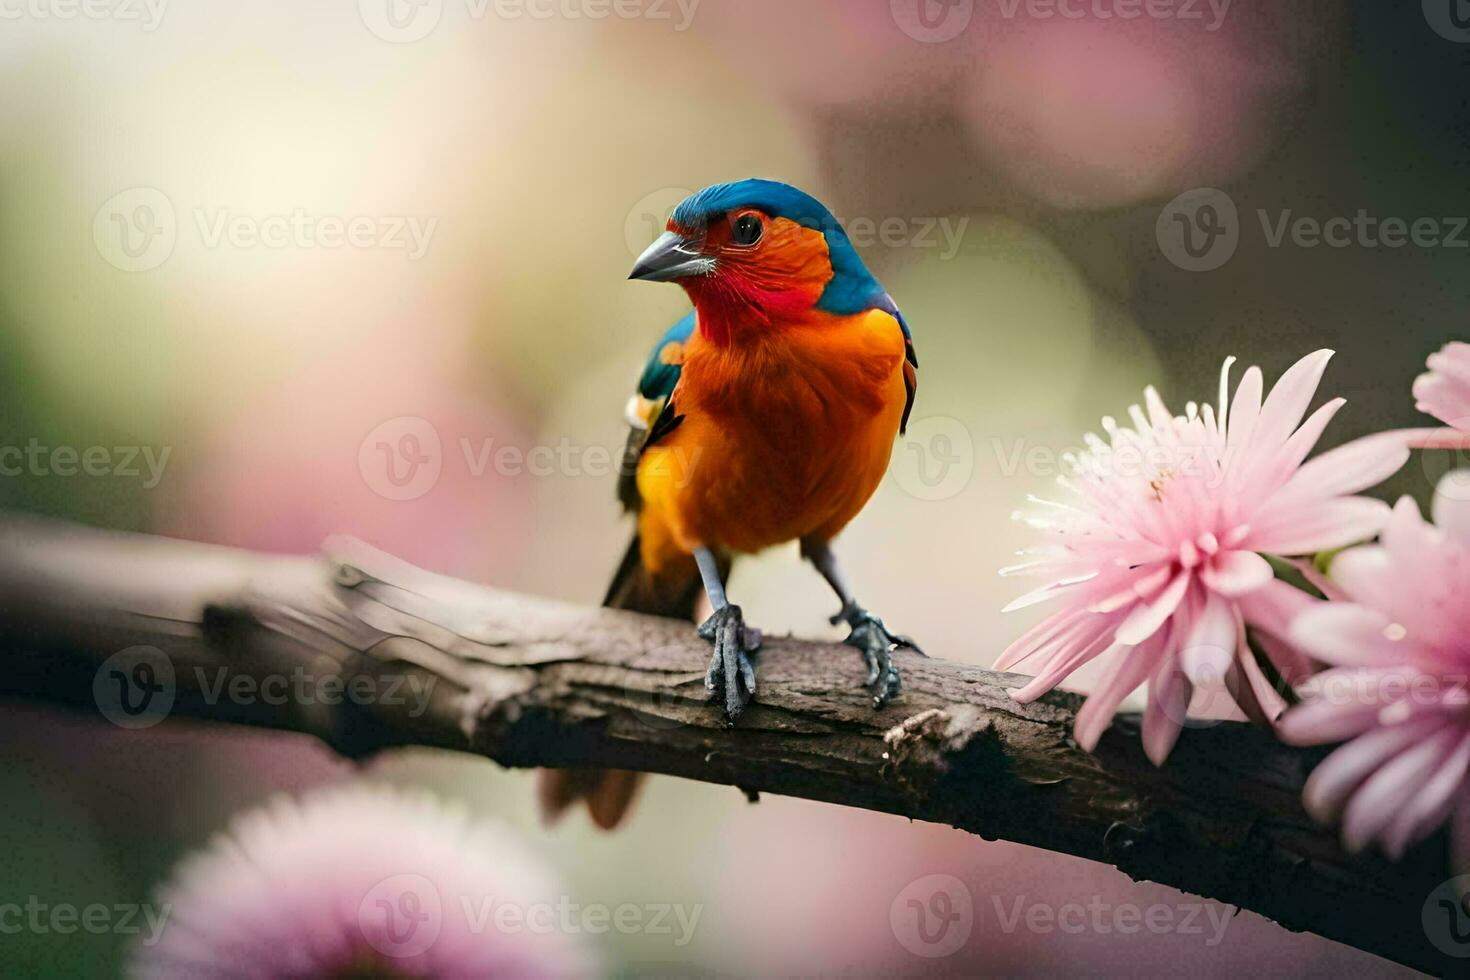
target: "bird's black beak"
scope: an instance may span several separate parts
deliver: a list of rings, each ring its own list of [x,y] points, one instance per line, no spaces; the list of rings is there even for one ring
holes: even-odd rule
[[[715,260],[700,251],[700,241],[682,236],[674,232],[664,232],[637,260],[628,279],[658,282],[668,282],[691,276],[711,274],[715,267]]]

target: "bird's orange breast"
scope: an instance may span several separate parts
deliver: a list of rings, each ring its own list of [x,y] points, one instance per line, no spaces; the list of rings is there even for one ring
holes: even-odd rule
[[[638,469],[638,486],[645,505],[640,520],[647,560],[652,568],[662,564],[660,552],[685,553],[702,546],[745,554],[799,538],[830,539],[852,519],[872,495],[886,470],[906,400],[903,370],[905,350],[901,327],[890,314],[877,310],[845,318],[819,313],[734,345],[713,345],[697,329],[686,349],[682,372],[674,398],[681,424],[644,453]]]

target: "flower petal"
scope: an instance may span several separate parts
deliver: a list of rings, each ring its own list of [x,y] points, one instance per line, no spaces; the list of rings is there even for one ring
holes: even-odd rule
[[[1261,587],[1274,578],[1274,573],[1269,563],[1259,555],[1250,551],[1237,550],[1221,553],[1201,570],[1200,574],[1202,583],[1211,591],[1227,596],[1237,596]]]
[[[1403,806],[1383,835],[1384,850],[1392,860],[1399,860],[1406,849],[1420,840],[1446,820],[1461,794],[1470,760],[1470,734],[1458,734],[1458,742],[1445,760]]]
[[[1391,594],[1401,580],[1397,578],[1395,570],[1386,549],[1375,544],[1347,549],[1334,556],[1328,568],[1329,575],[1350,601],[1371,602],[1377,605],[1374,599]]]
[[[1289,709],[1278,723],[1276,730],[1282,741],[1295,746],[1311,746],[1346,741],[1378,726],[1379,705],[1366,701],[1341,701],[1334,699],[1307,702]]]
[[[1385,502],[1365,497],[1342,497],[1283,508],[1270,505],[1253,519],[1251,532],[1243,543],[1252,550],[1291,556],[1310,554],[1359,543],[1375,536],[1389,519],[1391,509]]]
[[[1353,794],[1343,813],[1343,838],[1346,848],[1353,853],[1360,851],[1391,823],[1407,800],[1411,801],[1430,775],[1448,762],[1461,733],[1456,726],[1443,726],[1438,730],[1421,739],[1385,763],[1367,778]]]
[[[1101,613],[1111,613],[1132,604],[1140,599],[1149,599],[1153,597],[1169,583],[1172,572],[1170,565],[1161,565],[1157,570],[1122,584],[1118,590],[1095,600],[1089,607],[1090,612]]]
[[[1012,612],[1047,601],[1073,587],[1096,577],[1097,573],[1093,573],[1072,578],[1050,582],[1015,599],[1002,609],[1003,614]]]
[[[1283,476],[1294,474],[1318,442],[1326,427],[1347,401],[1342,398],[1335,398],[1321,406],[1308,419],[1287,441],[1277,464],[1284,468]]]
[[[998,671],[1006,671],[1063,635],[1075,630],[1083,621],[1086,615],[1067,609],[1049,616],[1020,636],[1004,649],[991,669]]]
[[[1262,406],[1252,442],[1266,450],[1273,450],[1285,443],[1300,423],[1320,383],[1321,377],[1334,351],[1319,350],[1300,359],[1279,378]]]
[[[1461,429],[1470,428],[1470,384],[1470,345],[1460,342],[1452,342],[1436,353],[1430,356],[1427,363],[1430,370],[1416,379],[1412,389],[1418,410],[1432,415],[1449,424]]]
[[[1124,645],[1136,645],[1154,635],[1172,616],[1187,592],[1193,575],[1187,571],[1180,571],[1153,602],[1141,603],[1132,610],[1116,632],[1116,641]]]
[[[1142,726],[1142,740],[1146,755],[1157,766],[1163,765],[1179,737],[1186,719],[1193,688],[1185,674],[1173,657],[1164,657],[1149,680],[1148,703]]]
[[[1237,702],[1252,720],[1258,723],[1273,726],[1278,723],[1288,704],[1283,694],[1274,687],[1271,680],[1264,673],[1254,653],[1242,640],[1227,683]]]
[[[1432,503],[1431,511],[1434,524],[1449,537],[1470,547],[1470,470],[1459,470],[1445,475],[1438,483]]]
[[[1111,637],[1105,634],[1086,644],[1072,646],[1057,652],[1038,674],[1027,684],[1011,693],[1012,699],[1021,704],[1030,703],[1051,690],[1069,675],[1091,660],[1115,647],[1111,645]]]
[[[1462,341],[1450,341],[1427,359],[1428,367],[1434,372],[1470,389],[1470,343]]]
[[[1138,648],[1125,649],[1115,659],[1100,685],[1088,698],[1078,713],[1074,726],[1074,737],[1080,746],[1089,752],[1094,750],[1099,739],[1112,723],[1118,707],[1127,696],[1141,685],[1154,669],[1165,650],[1163,639],[1157,635]]]
[[[1470,427],[1464,428],[1441,427],[1399,430],[1410,449],[1426,450],[1462,450],[1470,448]]]
[[[1282,638],[1289,637],[1291,625],[1298,616],[1322,602],[1283,581],[1273,579],[1259,588],[1238,597],[1236,601],[1246,623],[1256,629],[1265,631]]]
[[[1282,636],[1262,628],[1253,626],[1253,642],[1267,658],[1281,679],[1295,689],[1317,673],[1319,668],[1315,661]]]
[[[1192,622],[1179,647],[1179,661],[1186,675],[1194,686],[1221,686],[1235,656],[1237,636],[1237,626],[1234,608],[1229,601],[1214,593],[1208,593],[1202,611]]]
[[[1229,418],[1227,424],[1227,448],[1232,451],[1226,458],[1239,458],[1240,452],[1249,441],[1254,430],[1260,413],[1263,379],[1260,369],[1253,366],[1246,371],[1229,406]]]
[[[1306,501],[1357,493],[1379,483],[1399,470],[1409,458],[1409,448],[1402,433],[1387,432],[1368,436],[1328,451],[1306,462],[1282,488],[1272,504],[1299,504]]]
[[[1414,562],[1419,553],[1432,548],[1435,543],[1436,529],[1424,520],[1417,504],[1411,497],[1406,495],[1399,498],[1392,510],[1391,517],[1382,530],[1381,543],[1392,559],[1408,564]]]
[[[1418,717],[1399,725],[1374,729],[1336,750],[1313,771],[1304,788],[1303,803],[1308,813],[1320,823],[1329,823],[1342,808],[1349,796],[1369,775],[1394,756],[1443,724],[1441,719],[1432,717]]]
[[[1391,629],[1392,623],[1384,614],[1375,609],[1351,603],[1322,603],[1303,613],[1292,625],[1290,639],[1305,652],[1323,662],[1345,666],[1387,666],[1403,663],[1412,648],[1405,644],[1401,632]]]

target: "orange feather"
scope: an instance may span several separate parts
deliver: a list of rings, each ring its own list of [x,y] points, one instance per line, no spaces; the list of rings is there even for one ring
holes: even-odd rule
[[[749,553],[792,540],[829,541],[860,511],[883,478],[906,402],[904,337],[895,317],[879,310],[841,317],[807,307],[761,329],[742,329],[715,340],[704,328],[707,304],[697,302],[701,322],[687,344],[675,401],[682,423],[644,452],[636,478],[643,501],[640,523],[644,562],[652,572],[702,546],[726,553]]]

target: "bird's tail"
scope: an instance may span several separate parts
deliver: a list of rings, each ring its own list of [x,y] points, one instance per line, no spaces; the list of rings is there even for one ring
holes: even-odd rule
[[[692,556],[685,556],[660,568],[658,575],[653,575],[643,562],[641,537],[635,533],[610,583],[603,601],[605,607],[692,621],[699,600],[704,594],[697,566]]]
[[[692,621],[704,592],[697,566],[692,556],[683,556],[665,563],[655,576],[644,564],[640,536],[635,533],[612,579],[603,602],[605,607]],[[642,780],[642,774],[623,770],[541,770],[538,796],[544,820],[552,823],[580,799],[585,801],[595,824],[606,831],[615,828],[631,809]],[[728,562],[722,562],[721,578],[728,578]]]

